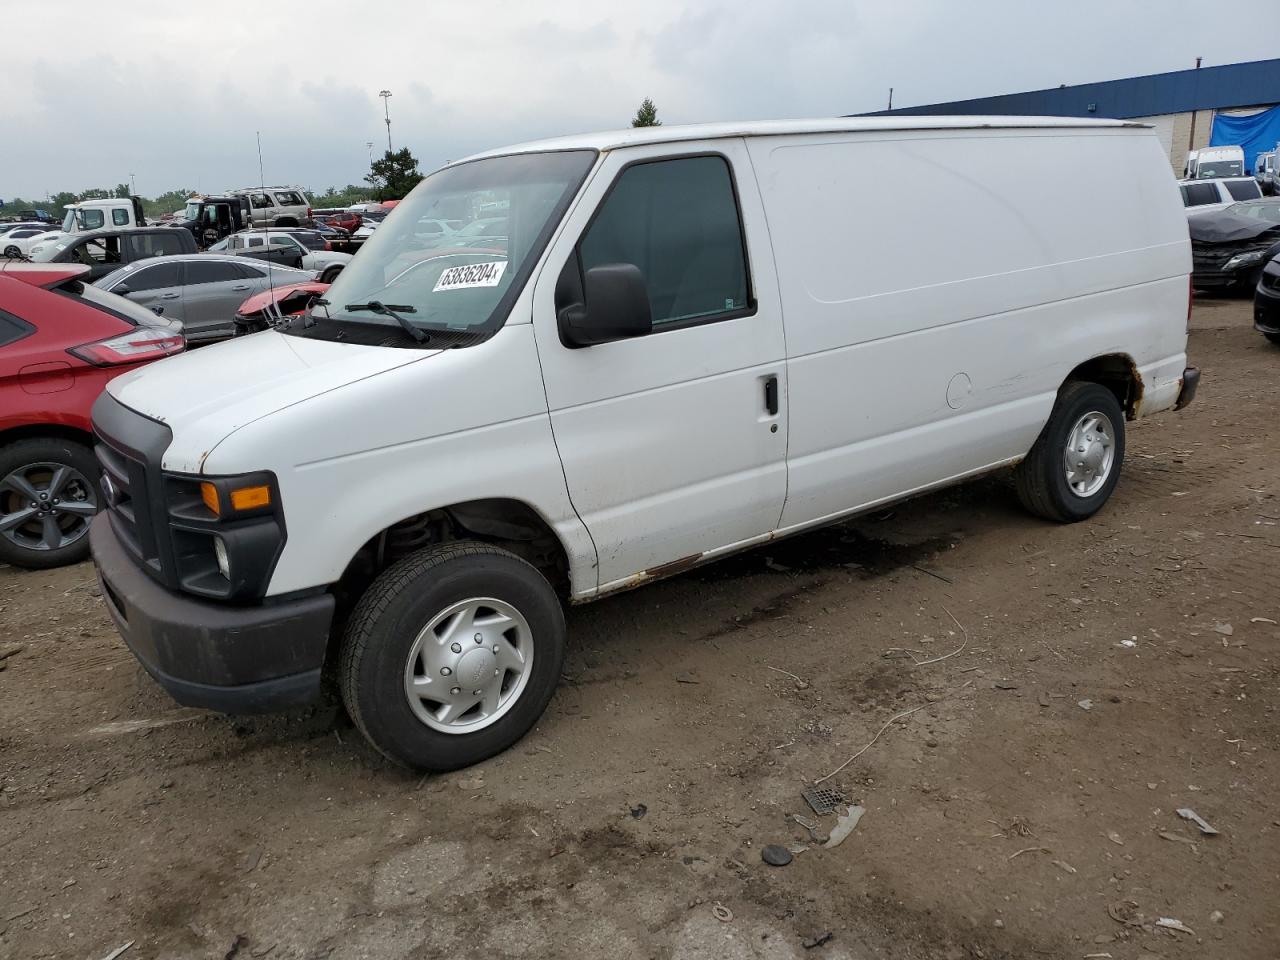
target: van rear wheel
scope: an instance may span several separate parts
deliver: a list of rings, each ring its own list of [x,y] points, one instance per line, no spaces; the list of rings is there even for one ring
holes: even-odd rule
[[[348,624],[342,650],[339,677],[343,702],[356,725],[377,750],[397,763],[422,770],[443,771],[471,765],[499,753],[521,738],[542,715],[557,685],[564,658],[566,629],[561,604],[550,584],[536,568],[507,551],[476,541],[430,547],[403,559],[379,575],[358,604]]]
[[[1062,389],[1048,421],[1029,454],[1015,469],[1015,484],[1021,502],[1031,513],[1056,522],[1076,522],[1091,517],[1104,505],[1118,482],[1125,449],[1125,422],[1123,410],[1112,392],[1097,383],[1071,382]]]

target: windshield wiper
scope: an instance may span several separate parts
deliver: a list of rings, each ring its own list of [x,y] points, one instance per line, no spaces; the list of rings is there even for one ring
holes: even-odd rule
[[[421,345],[429,340],[429,335],[400,314],[416,312],[416,308],[410,305],[388,305],[376,300],[361,304],[347,304],[344,309],[350,312],[366,311],[392,317],[413,340]]]

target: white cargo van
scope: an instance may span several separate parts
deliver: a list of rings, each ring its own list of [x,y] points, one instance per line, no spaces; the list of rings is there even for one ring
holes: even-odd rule
[[[1226,146],[1208,147],[1188,152],[1184,173],[1185,179],[1222,178],[1241,177],[1246,175],[1244,150],[1241,146]]]
[[[597,599],[771,540],[993,470],[1011,468],[1026,507],[1051,521],[1082,521],[1104,505],[1121,475],[1127,421],[1188,403],[1199,377],[1186,363],[1190,254],[1182,202],[1155,134],[1133,122],[921,117],[638,129],[509,147],[437,170],[403,201],[307,315],[265,332],[164,361],[113,381],[94,409],[108,509],[93,522],[92,544],[106,599],[120,631],[148,671],[181,702],[231,712],[272,709],[315,699],[328,672],[337,677],[348,712],[378,750],[406,765],[441,770],[476,762],[514,743],[541,715],[559,678],[566,640],[562,604]],[[422,241],[419,220],[499,202],[504,229],[444,246]],[[1111,173],[1085,182],[1074,174],[1082,165]]]

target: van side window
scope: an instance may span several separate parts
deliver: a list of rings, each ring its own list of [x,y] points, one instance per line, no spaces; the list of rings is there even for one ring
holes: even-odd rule
[[[1189,207],[1215,203],[1219,202],[1217,185],[1213,183],[1194,183],[1182,185],[1182,190],[1184,201],[1184,205]]]
[[[1261,191],[1256,181],[1240,180],[1233,181],[1229,180],[1223,183],[1228,192],[1234,200],[1241,201],[1261,198]]]
[[[113,224],[117,226],[128,226],[131,222],[131,217],[129,211],[122,209],[113,209],[112,214]]]
[[[701,156],[634,164],[622,171],[578,246],[583,273],[601,264],[626,263],[637,265],[646,278],[654,326],[703,322],[741,314],[750,308],[743,230],[728,164],[721,156]]]

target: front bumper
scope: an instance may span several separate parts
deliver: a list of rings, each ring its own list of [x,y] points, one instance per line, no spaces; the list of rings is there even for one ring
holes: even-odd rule
[[[157,682],[180,704],[228,713],[258,713],[284,709],[313,701],[319,697],[322,667],[334,609],[334,597],[327,593],[288,601],[242,606],[199,600],[169,590],[142,571],[121,544],[105,513],[94,519],[89,538],[104,600],[117,628],[134,655]]]

